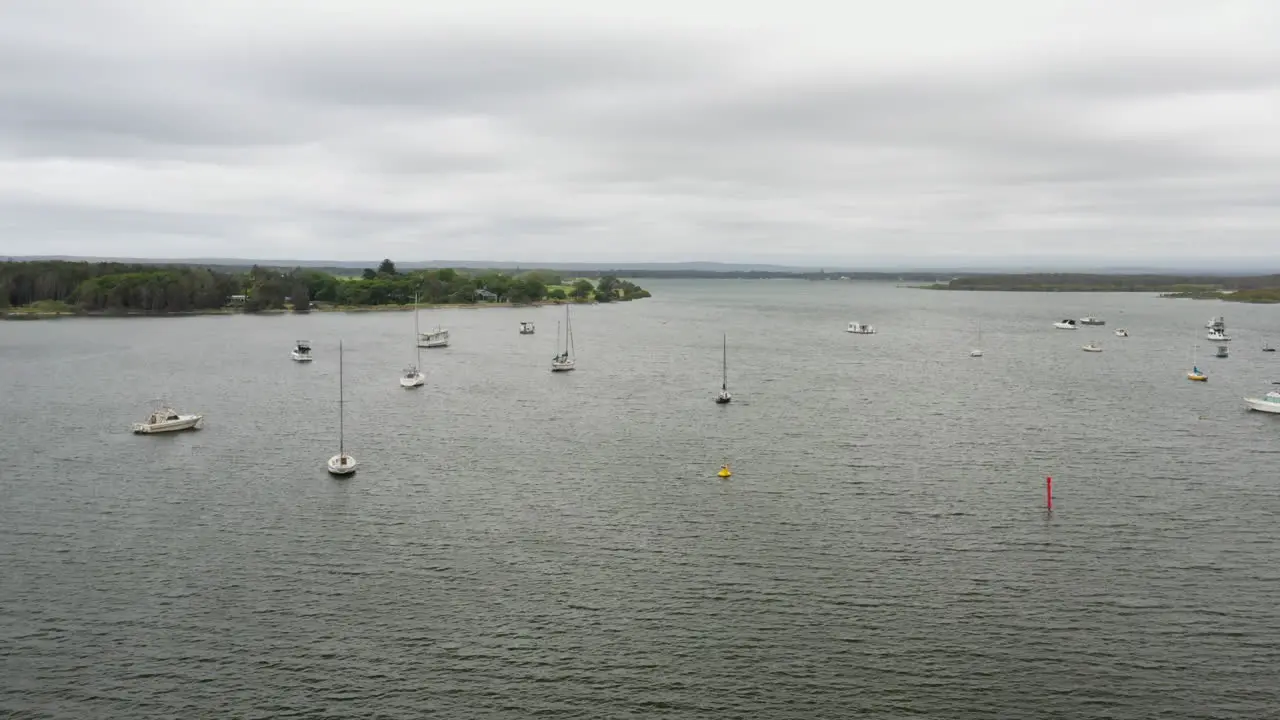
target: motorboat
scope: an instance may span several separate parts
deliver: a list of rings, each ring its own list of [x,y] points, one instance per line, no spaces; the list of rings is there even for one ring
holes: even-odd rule
[[[1119,337],[1129,337],[1127,330],[1123,329],[1118,329],[1113,333]]]
[[[1072,319],[1065,319],[1054,323],[1055,328],[1067,330],[1076,330],[1077,328],[1076,321]]]
[[[1226,333],[1225,321],[1224,317],[1220,316],[1212,321],[1209,326],[1210,331],[1207,336],[1207,340],[1218,342],[1227,342],[1231,339]]]
[[[871,325],[866,325],[856,322],[850,322],[847,328],[846,332],[854,334],[876,334],[876,329]]]
[[[301,362],[309,362],[313,360],[311,346],[308,340],[296,340],[295,347],[291,352],[291,356],[294,361]]]
[[[1086,352],[1102,352],[1102,348],[1100,344],[1095,341],[1082,346],[1082,350]]]
[[[1091,316],[1087,316],[1079,320],[1080,325],[1098,326],[1102,326],[1106,324],[1104,320]]]
[[[1280,392],[1274,391],[1269,391],[1263,398],[1243,398],[1250,409],[1262,412],[1280,414]]]
[[[434,330],[424,333],[419,333],[418,346],[424,348],[439,348],[448,346],[450,339],[450,335],[448,330],[437,326]]]
[[[131,426],[134,434],[151,434],[182,431],[192,429],[199,429],[204,416],[196,414],[181,414],[169,407],[160,407],[152,411],[145,422],[135,423]]]
[[[1228,351],[1228,346],[1224,345],[1219,345],[1215,356],[1219,358],[1225,358],[1229,356]]]
[[[519,334],[524,335],[530,335],[535,334],[535,327],[534,323],[530,322],[520,322]]]

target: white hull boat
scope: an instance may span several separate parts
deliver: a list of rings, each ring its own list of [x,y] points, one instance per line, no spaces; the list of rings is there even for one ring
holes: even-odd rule
[[[350,454],[342,453],[330,458],[327,463],[327,469],[329,473],[338,476],[345,476],[353,474],[356,470],[357,466],[356,460]]]
[[[1214,331],[1209,333],[1207,336],[1207,340],[1218,342],[1228,342],[1232,339],[1223,332]]]
[[[304,340],[296,341],[295,347],[291,352],[291,357],[294,361],[301,362],[309,362],[313,360],[310,343]]]
[[[566,328],[564,349],[556,354],[553,358],[551,365],[551,372],[566,372],[574,370],[576,366],[576,359],[574,358],[571,323],[568,304],[565,305],[566,315],[565,324]],[[560,350],[560,332],[557,324],[557,349]]]
[[[344,423],[345,407],[343,383],[343,348],[340,340],[339,349],[339,453],[333,456],[327,461],[326,468],[331,475],[340,476],[349,476],[356,471],[357,463],[354,457],[345,452],[344,439]]]
[[[157,409],[150,414],[145,422],[132,424],[132,431],[136,434],[152,434],[183,431],[200,428],[203,419],[203,415],[189,414],[183,415],[170,408],[165,407]]]
[[[1078,324],[1092,326],[1105,326],[1105,321],[1092,316],[1088,316],[1080,319]]]
[[[1103,350],[1099,344],[1095,343],[1090,343],[1082,346],[1082,350],[1086,352],[1102,352]]]
[[[1280,414],[1280,392],[1270,391],[1262,398],[1243,398],[1249,409],[1257,411],[1276,414]]]
[[[876,329],[871,325],[866,325],[856,322],[850,322],[846,330],[846,332],[853,334],[876,334]]]
[[[450,340],[449,331],[438,327],[429,333],[419,333],[418,346],[424,348],[436,348],[447,347]]]
[[[1123,329],[1117,329],[1114,334],[1118,337],[1128,337],[1127,330]]]
[[[1055,328],[1067,330],[1076,330],[1077,328],[1076,321],[1071,319],[1064,319],[1064,320],[1054,323]]]
[[[425,382],[425,376],[420,370],[421,358],[420,351],[421,347],[415,344],[415,362],[407,367],[402,373],[399,380],[400,386],[407,389],[421,387]],[[420,337],[421,335],[418,330],[418,298],[415,294],[414,304],[415,308],[414,311],[415,337]]]
[[[535,334],[535,327],[534,323],[530,322],[521,322],[520,325],[519,334],[524,335],[530,335]]]

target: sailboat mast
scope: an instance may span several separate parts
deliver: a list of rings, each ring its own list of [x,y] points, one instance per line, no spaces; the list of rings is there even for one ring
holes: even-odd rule
[[[722,339],[723,341],[722,366],[722,390],[727,390],[727,334],[724,334]]]
[[[344,455],[344,404],[343,381],[343,346],[340,340],[340,350],[339,354],[340,366],[340,371],[339,375],[340,383],[340,397],[339,401],[340,409],[340,451],[339,456]]]
[[[573,345],[571,325],[569,314],[569,308],[566,304],[566,349],[565,351],[567,356],[572,356]]]
[[[419,339],[420,335],[419,326],[419,301],[417,293],[415,293],[414,313],[415,327],[414,339],[415,353],[415,369],[420,369],[420,346]]]

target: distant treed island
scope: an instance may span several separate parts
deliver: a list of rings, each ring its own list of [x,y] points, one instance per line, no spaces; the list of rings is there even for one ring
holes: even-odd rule
[[[401,273],[391,260],[385,260],[375,269],[348,269],[349,275],[308,268],[249,267],[245,268],[103,262],[37,261],[0,263],[0,313],[9,318],[57,316],[71,314],[134,315],[253,313],[287,311],[385,309],[414,304],[484,306],[515,306],[546,302],[618,302],[650,297],[649,292],[629,281],[608,274],[593,278],[569,276],[553,271],[461,271],[448,268],[418,269]]]
[[[1058,292],[1137,292],[1160,293],[1162,297],[1224,300],[1228,301],[1254,303],[1280,303],[1280,275],[1242,276],[1184,276],[1147,274],[1137,275],[1069,274],[996,274],[959,277],[948,282],[926,286],[931,289],[961,291]]]

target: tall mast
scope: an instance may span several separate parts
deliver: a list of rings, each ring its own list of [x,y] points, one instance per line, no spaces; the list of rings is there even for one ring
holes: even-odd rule
[[[344,413],[343,376],[343,349],[342,342],[340,339],[340,398],[339,402],[340,406],[340,451],[339,456],[344,455],[344,436],[343,417]]]
[[[419,311],[418,306],[419,301],[417,292],[415,294],[415,307],[414,311],[415,329],[414,339],[415,353],[415,369],[420,370],[420,350],[419,335],[420,337],[418,318]]]
[[[566,304],[566,349],[565,351],[567,356],[572,356],[572,335],[571,324],[569,314],[569,306]]]
[[[722,390],[727,390],[727,333],[723,337],[722,373]]]

